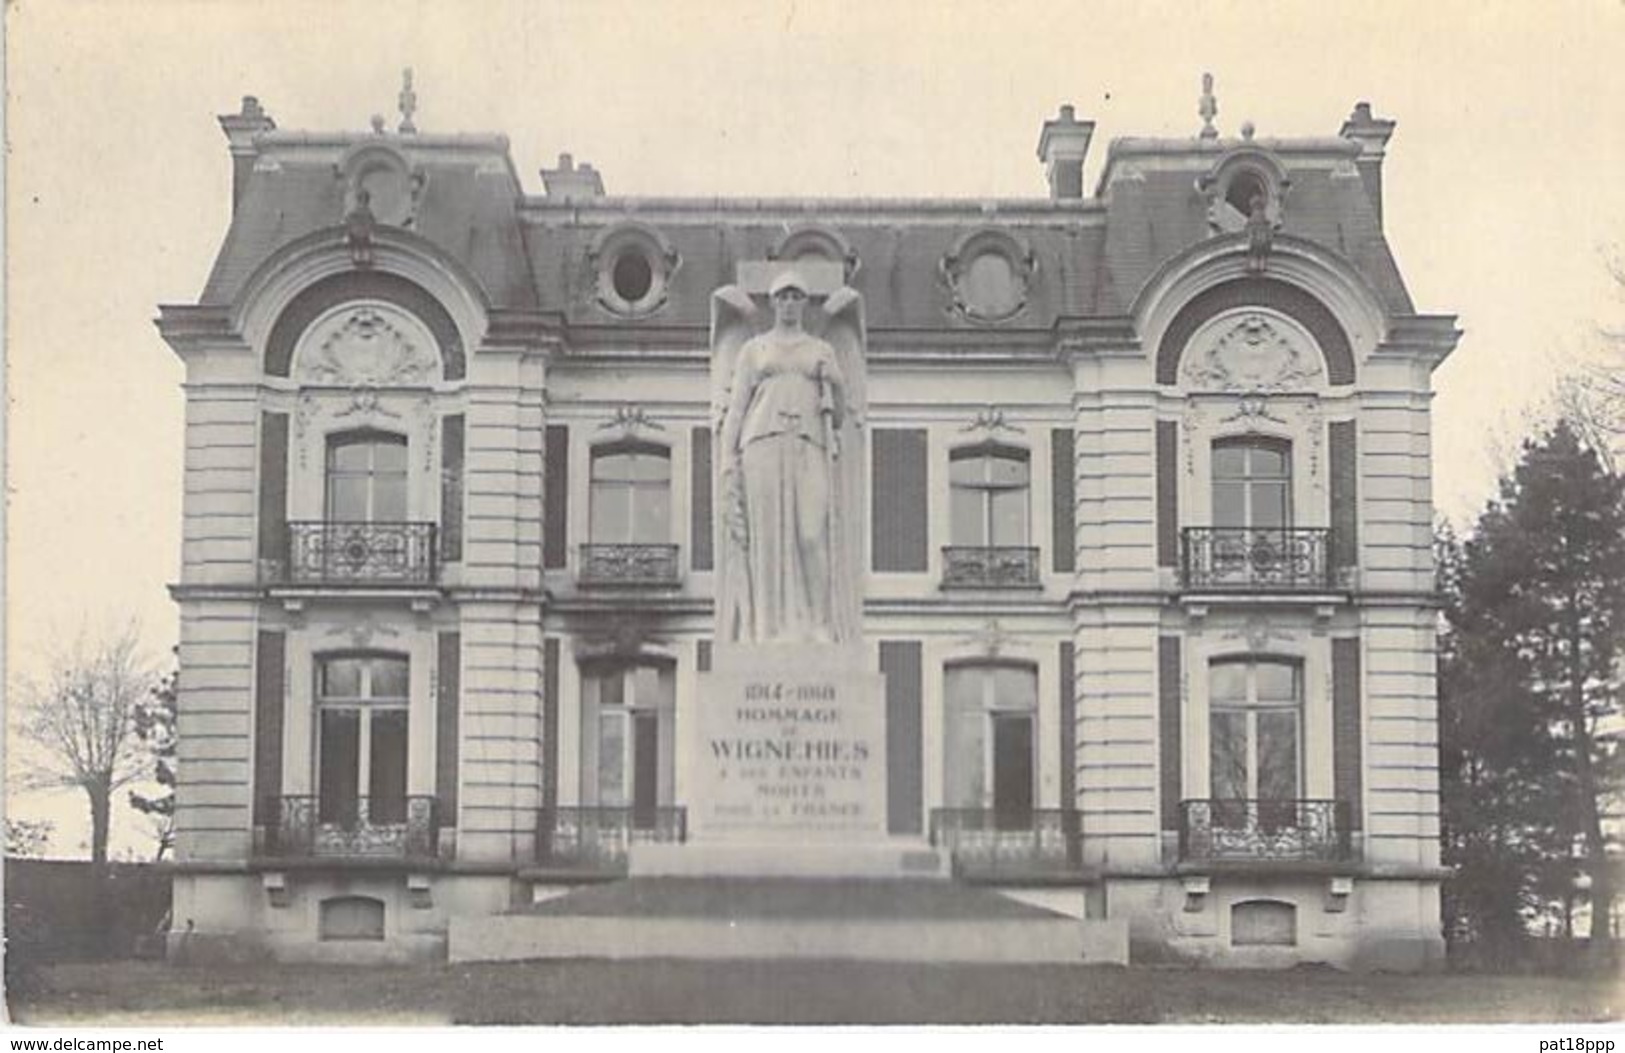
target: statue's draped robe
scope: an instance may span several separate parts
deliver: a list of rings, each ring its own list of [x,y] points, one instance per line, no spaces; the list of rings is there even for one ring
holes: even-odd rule
[[[729,425],[724,428],[725,466],[740,473],[729,485],[735,543],[743,550],[738,638],[761,641],[833,641],[843,637],[835,622],[835,545],[838,532],[835,503],[840,489],[835,475],[839,451],[837,412],[845,387],[832,346],[804,332],[772,330],[747,342],[740,352],[730,390]]]
[[[757,334],[755,304],[741,288],[729,285],[713,294],[712,377],[716,425],[719,511],[716,536],[717,640],[725,642],[796,643],[853,642],[861,638],[865,443],[861,428],[866,406],[862,297],[843,287],[808,311],[813,330],[775,328]]]

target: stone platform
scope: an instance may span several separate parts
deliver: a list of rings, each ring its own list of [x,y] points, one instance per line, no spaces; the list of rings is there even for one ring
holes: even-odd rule
[[[992,891],[932,880],[821,880],[802,878],[636,878],[583,889],[507,915],[452,919],[447,953],[451,962],[545,959],[808,959],[935,962],[1127,964],[1127,927],[1124,921],[1083,920],[1013,900]]]
[[[883,840],[833,844],[820,840],[739,842],[714,840],[675,844],[637,844],[628,851],[629,872],[632,877],[756,877],[833,879],[842,878],[895,879],[908,878],[945,878],[949,876],[947,856],[922,842],[914,844]]]

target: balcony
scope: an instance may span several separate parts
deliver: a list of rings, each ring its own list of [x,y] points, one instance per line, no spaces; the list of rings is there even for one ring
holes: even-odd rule
[[[1039,550],[1035,547],[1013,546],[945,546],[943,550],[943,588],[1021,589],[1039,587]]]
[[[1181,862],[1305,863],[1332,864],[1351,862],[1353,858],[1349,803],[1336,800],[1288,800],[1229,799],[1223,800],[1187,800],[1180,803],[1179,853]]]
[[[438,806],[434,796],[360,797],[325,801],[314,795],[280,797],[272,800],[268,810],[275,822],[261,831],[257,854],[278,859],[389,860],[427,861],[438,857]]]
[[[368,586],[431,586],[437,579],[436,523],[428,522],[369,522],[295,521],[288,523],[288,558],[283,566],[269,568],[271,576],[278,584]]]
[[[629,849],[633,843],[681,843],[686,841],[686,808],[679,806],[652,807],[604,806],[560,806],[538,812],[535,855],[537,864],[544,867],[603,874],[623,874],[627,871]]]
[[[1201,528],[1182,530],[1181,583],[1186,590],[1220,592],[1230,591],[1286,593],[1295,592],[1325,592],[1338,587],[1330,560],[1330,530],[1313,528]]]
[[[930,844],[948,850],[954,876],[974,880],[1054,878],[1081,874],[1081,843],[1077,811],[1062,809],[986,809],[956,808],[932,810],[930,817]]]
[[[578,583],[585,586],[656,587],[674,587],[680,584],[679,547],[675,544],[595,544],[578,545]]]

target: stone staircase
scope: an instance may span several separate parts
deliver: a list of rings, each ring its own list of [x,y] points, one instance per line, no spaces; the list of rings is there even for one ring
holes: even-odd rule
[[[1129,955],[1126,922],[1077,917],[1010,898],[996,891],[930,877],[701,876],[640,876],[576,889],[503,915],[451,919],[447,957],[453,962],[547,959],[818,959],[917,962],[1046,963],[1126,963]]]

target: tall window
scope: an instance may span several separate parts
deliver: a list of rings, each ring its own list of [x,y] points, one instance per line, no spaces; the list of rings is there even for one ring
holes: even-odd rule
[[[666,448],[645,443],[626,443],[600,447],[593,451],[590,486],[590,539],[597,544],[656,544],[670,542],[670,453]]]
[[[343,433],[329,437],[327,451],[326,520],[340,522],[400,522],[407,518],[407,443],[404,436],[373,431]]]
[[[989,444],[954,450],[950,456],[950,483],[951,543],[957,546],[1027,546],[1029,537],[1028,515],[1030,475],[1029,454],[1023,449]]]
[[[1276,658],[1215,661],[1209,670],[1210,738],[1210,781],[1216,821],[1225,817],[1224,801],[1256,800],[1266,821],[1271,813],[1291,815],[1291,803],[1301,795],[1301,665]]]
[[[317,738],[319,810],[320,821],[353,825],[359,816],[359,801],[364,795],[368,801],[366,816],[373,823],[405,822],[408,742],[409,663],[404,657],[378,655],[330,656],[320,661],[317,668]]]
[[[1213,526],[1223,528],[1286,528],[1292,524],[1290,444],[1278,440],[1257,439],[1227,440],[1214,443],[1212,466],[1213,500]]]
[[[946,675],[947,726],[946,731],[945,796],[948,807],[992,809],[996,827],[1007,829],[1030,828],[1034,803],[1034,764],[1037,673],[1032,666],[1009,664],[962,664],[948,667]]]
[[[589,667],[583,671],[582,802],[607,807],[631,807],[634,827],[645,828],[656,826],[656,810],[664,803],[669,803],[673,794],[672,731],[674,696],[674,668],[669,664],[615,664]]]

